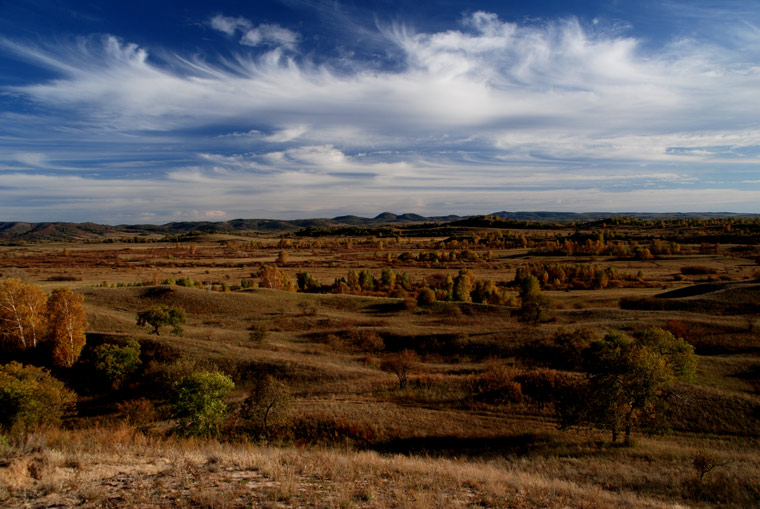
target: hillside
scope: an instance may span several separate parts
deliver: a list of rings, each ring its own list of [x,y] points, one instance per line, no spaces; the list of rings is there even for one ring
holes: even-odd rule
[[[155,238],[184,236],[201,233],[245,234],[266,233],[286,233],[301,230],[330,230],[344,228],[372,228],[384,226],[416,225],[423,226],[428,223],[438,226],[448,224],[457,227],[510,227],[508,223],[494,224],[494,218],[509,222],[544,225],[548,227],[559,224],[576,222],[593,224],[612,217],[622,216],[646,220],[679,219],[756,218],[760,215],[724,213],[617,213],[607,212],[585,213],[557,212],[510,212],[502,211],[483,216],[462,216],[452,215],[427,217],[412,213],[397,214],[386,211],[371,218],[349,215],[335,217],[287,220],[271,219],[238,219],[217,222],[203,221],[191,221],[173,222],[161,225],[143,224],[110,226],[91,223],[46,222],[42,223],[10,222],[0,222],[0,242],[20,242],[124,240],[132,237]]]

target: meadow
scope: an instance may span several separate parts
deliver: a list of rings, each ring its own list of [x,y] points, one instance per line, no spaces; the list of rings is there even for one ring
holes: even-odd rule
[[[285,233],[264,232],[119,235],[62,242],[7,243],[0,246],[0,273],[49,291],[65,286],[84,296],[87,315],[86,344],[76,365],[50,371],[77,394],[76,406],[59,425],[4,432],[0,440],[0,503],[5,507],[437,507],[757,507],[760,500],[760,222],[746,219],[608,220],[574,224],[508,221],[488,217],[450,223],[307,229]],[[575,386],[594,377],[571,358],[588,354],[590,345],[609,334],[635,338],[654,328],[689,345],[697,364],[693,376],[657,387],[653,397],[663,406],[641,408],[658,426],[636,421],[629,441],[612,440],[609,422],[586,417],[562,421]],[[235,385],[223,398],[225,409],[218,429],[208,433],[182,433],[170,394],[185,377],[198,373],[221,373]],[[123,346],[138,342],[140,366],[118,378],[107,378],[97,361],[101,345]],[[183,310],[182,335],[136,324],[139,312],[162,307]],[[272,401],[262,425],[249,403],[264,390]],[[5,349],[5,359],[41,365],[40,356]],[[535,279],[538,310],[526,308],[528,293],[521,281]]]

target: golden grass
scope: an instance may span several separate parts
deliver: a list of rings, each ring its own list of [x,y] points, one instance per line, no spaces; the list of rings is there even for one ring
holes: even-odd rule
[[[371,507],[469,507],[476,505],[491,507],[649,507],[653,508],[680,507],[688,503],[679,497],[679,488],[688,487],[694,475],[687,462],[694,450],[647,444],[648,457],[637,457],[635,452],[621,450],[597,457],[508,458],[486,461],[406,456],[329,449],[269,448],[252,445],[149,438],[124,425],[118,428],[38,432],[5,452],[0,483],[0,493],[6,506],[22,503],[61,507],[244,507],[248,506]],[[756,458],[733,454],[733,470],[748,469]],[[667,465],[654,471],[650,465],[654,457]]]

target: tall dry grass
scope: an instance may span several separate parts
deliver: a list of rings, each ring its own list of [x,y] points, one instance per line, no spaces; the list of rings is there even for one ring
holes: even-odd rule
[[[5,507],[38,506],[77,507],[317,507],[589,507],[665,508],[722,501],[693,499],[700,494],[689,459],[696,450],[654,444],[647,454],[672,459],[668,479],[659,472],[647,473],[648,455],[616,451],[599,458],[509,458],[487,461],[379,454],[375,452],[312,448],[272,448],[243,443],[235,444],[150,437],[124,426],[71,431],[56,430],[34,433],[14,441],[3,452],[0,467],[0,501]],[[713,491],[726,496],[727,487],[745,487],[752,479],[730,479],[735,470],[749,466],[756,456],[732,456],[736,466],[707,478],[704,483],[723,484],[723,490]],[[749,507],[744,500],[733,498],[725,503]]]

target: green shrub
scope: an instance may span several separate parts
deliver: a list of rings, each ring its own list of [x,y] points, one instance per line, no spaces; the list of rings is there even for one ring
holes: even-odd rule
[[[136,340],[132,340],[123,346],[109,343],[103,344],[97,347],[94,353],[95,357],[95,367],[97,371],[111,383],[113,388],[116,389],[120,386],[124,379],[135,372],[141,366],[140,352],[140,345]]]
[[[161,326],[171,326],[173,335],[181,336],[183,331],[181,326],[187,322],[185,310],[180,307],[173,307],[161,305],[157,305],[145,310],[138,312],[136,325],[141,326],[149,325],[154,329],[150,332],[159,335],[159,330]]]
[[[76,400],[76,395],[64,386],[62,382],[51,376],[47,370],[32,366],[25,366],[15,362],[0,366],[0,427],[3,431],[12,433],[25,431],[41,425],[58,425],[65,414],[72,410]]]
[[[231,378],[221,373],[204,371],[191,374],[176,384],[174,388],[172,402],[172,417],[177,419],[178,431],[182,434],[203,437],[211,437],[216,436],[220,433],[227,411],[227,406],[223,400],[234,388],[234,384]]]

